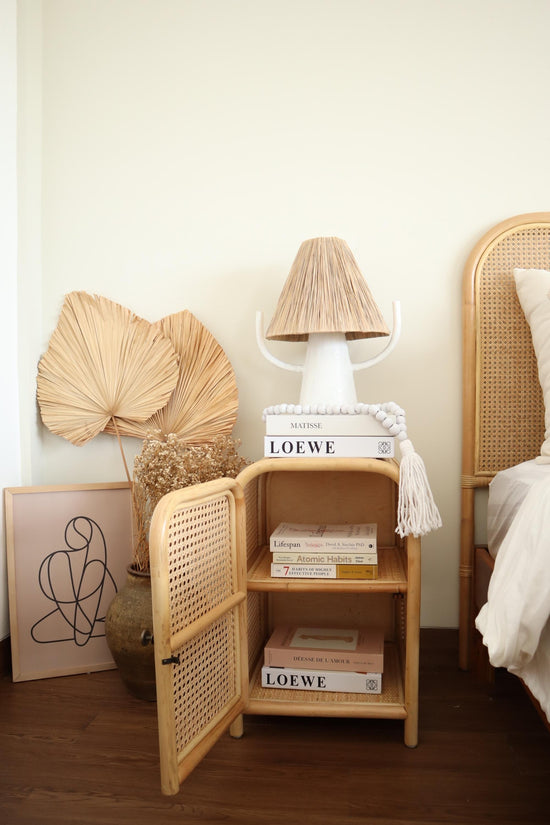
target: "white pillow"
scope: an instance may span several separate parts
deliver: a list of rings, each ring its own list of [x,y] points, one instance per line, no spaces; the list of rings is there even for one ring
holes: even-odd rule
[[[542,388],[545,408],[545,439],[541,448],[541,454],[536,460],[540,463],[550,463],[550,271],[535,269],[514,269],[514,276],[518,297],[522,308],[530,327],[533,344],[537,360],[539,380]]]

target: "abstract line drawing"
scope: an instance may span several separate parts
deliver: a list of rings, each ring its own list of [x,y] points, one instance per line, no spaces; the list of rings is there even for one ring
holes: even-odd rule
[[[4,493],[12,669],[13,682],[113,669],[115,665],[105,637],[105,619],[112,600],[126,581],[133,545],[131,485],[127,482],[86,483],[5,488]]]
[[[30,631],[33,640],[39,644],[71,642],[80,647],[86,646],[90,639],[105,636],[104,626],[107,609],[118,589],[107,565],[107,547],[104,534],[97,522],[86,516],[77,516],[70,519],[65,528],[64,537],[67,549],[53,551],[44,558],[38,571],[38,583],[43,594],[55,607],[35,622]]]

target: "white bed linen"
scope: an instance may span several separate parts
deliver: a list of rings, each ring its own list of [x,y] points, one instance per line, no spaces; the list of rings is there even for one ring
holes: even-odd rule
[[[495,559],[500,546],[521,504],[532,485],[545,476],[550,474],[550,464],[540,464],[533,459],[499,472],[490,483],[487,510],[487,533],[488,551]]]
[[[487,603],[483,606],[476,619],[476,625],[487,647],[491,664],[496,667],[504,667],[521,678],[539,702],[550,721],[550,474],[546,473],[530,487],[518,509],[515,517],[500,545],[489,586]]]

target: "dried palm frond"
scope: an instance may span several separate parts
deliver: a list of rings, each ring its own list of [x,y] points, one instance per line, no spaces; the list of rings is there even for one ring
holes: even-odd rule
[[[53,433],[62,436],[78,446],[84,444],[106,428],[107,423],[119,418],[143,421],[166,404],[178,380],[178,359],[173,346],[160,329],[106,298],[78,291],[67,295],[46,352],[38,364],[37,397],[43,422]]]
[[[156,432],[165,437],[171,432],[187,443],[195,445],[210,442],[219,434],[230,434],[236,421],[238,406],[238,393],[234,372],[225,352],[213,336],[191,312],[185,310],[163,318],[155,325],[171,342],[179,356],[179,379],[172,395],[165,407],[152,415],[148,420],[142,423],[132,420],[117,421],[120,434],[143,438],[150,432]],[[105,431],[113,431],[110,424]]]

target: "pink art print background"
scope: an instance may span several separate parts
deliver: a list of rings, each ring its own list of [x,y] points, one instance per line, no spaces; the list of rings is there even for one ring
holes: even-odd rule
[[[14,681],[64,675],[114,667],[114,663],[106,642],[104,617],[116,592],[126,581],[126,568],[131,561],[132,539],[132,523],[130,489],[127,483],[103,485],[76,485],[65,488],[50,487],[14,488],[6,491],[6,514],[13,676]]]

